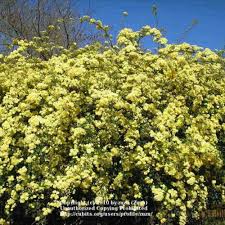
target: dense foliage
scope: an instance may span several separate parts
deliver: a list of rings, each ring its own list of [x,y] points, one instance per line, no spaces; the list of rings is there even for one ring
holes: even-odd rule
[[[37,51],[47,51],[34,42],[19,41],[19,47],[7,56],[0,56],[0,205],[0,224],[11,223],[15,208],[19,205],[25,208],[27,213],[40,222],[56,208],[59,208],[62,203],[73,198],[95,199],[99,202],[103,199],[116,199],[120,200],[133,199],[147,200],[156,214],[160,224],[172,222],[185,225],[188,217],[198,217],[200,212],[206,207],[210,190],[218,190],[217,195],[221,201],[224,193],[224,164],[223,145],[225,141],[225,82],[224,59],[208,49],[204,49],[184,43],[179,45],[168,44],[157,29],[146,26],[136,32],[126,28],[119,33],[116,45],[103,45],[98,43],[79,49],[69,49],[45,61],[28,53],[31,47]],[[152,36],[158,47],[156,52],[141,50],[139,43],[144,36]],[[86,19],[106,31],[108,29],[98,21]]]

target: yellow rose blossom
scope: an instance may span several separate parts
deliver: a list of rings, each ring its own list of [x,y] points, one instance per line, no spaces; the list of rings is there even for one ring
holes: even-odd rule
[[[31,41],[23,40],[18,42],[18,47],[9,55],[0,55],[0,193],[2,213],[0,223],[5,224],[13,219],[15,205],[22,204],[32,218],[42,223],[48,215],[54,213],[54,209],[68,203],[71,198],[79,194],[97,201],[109,199],[125,201],[131,199],[150,200],[155,207],[157,223],[186,225],[189,216],[198,216],[206,207],[212,187],[225,199],[223,149],[225,126],[225,84],[224,59],[211,50],[202,48],[185,43],[171,45],[158,29],[146,26],[137,31],[127,28],[120,30],[115,43],[110,40],[109,28],[100,21],[85,16],[82,20],[94,25],[104,33],[109,39],[107,43],[95,43],[79,48],[63,49],[48,42],[35,39]],[[158,47],[155,51],[143,50],[140,45],[141,39],[150,36]],[[56,53],[45,61],[40,55],[40,51],[44,54],[50,52]],[[62,211],[61,216],[67,213]],[[3,218],[8,218],[6,222]]]

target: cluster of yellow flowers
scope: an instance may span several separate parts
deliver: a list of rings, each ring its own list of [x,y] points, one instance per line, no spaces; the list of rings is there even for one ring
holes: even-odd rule
[[[145,26],[139,31],[135,32],[127,28],[123,29],[118,36],[118,43],[110,48],[98,43],[76,50],[70,49],[45,61],[28,55],[25,49],[33,43],[20,42],[18,49],[7,56],[0,56],[0,209],[0,224],[6,224],[8,219],[12,217],[16,206],[20,203],[30,210],[31,214],[36,216],[36,221],[40,221],[66,201],[74,197],[95,196],[96,199],[111,199],[120,200],[139,199],[155,202],[157,218],[161,224],[178,220],[180,225],[185,225],[189,215],[197,217],[206,206],[210,183],[216,179],[217,188],[224,191],[224,177],[216,178],[213,171],[221,171],[224,165],[223,156],[220,150],[221,143],[225,143],[225,73],[224,69],[225,61],[214,52],[184,43],[179,45],[167,44],[167,41],[156,28]],[[157,53],[141,50],[139,40],[149,34],[160,46]],[[103,29],[108,30],[101,22],[87,18],[83,18]]]

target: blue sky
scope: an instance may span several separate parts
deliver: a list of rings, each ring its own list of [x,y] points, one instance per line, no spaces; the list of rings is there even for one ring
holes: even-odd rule
[[[142,26],[147,24],[153,26],[155,23],[151,10],[152,5],[155,4],[158,9],[158,13],[159,27],[166,29],[166,36],[169,40],[170,43],[175,43],[177,39],[181,38],[183,33],[190,25],[193,19],[198,20],[198,23],[185,37],[184,41],[204,47],[207,47],[213,49],[220,49],[224,47],[225,43],[225,0],[154,0],[156,1],[148,0],[79,0],[76,5],[84,12],[90,5],[93,17],[102,20],[104,24],[111,25],[113,28],[112,33],[115,35],[121,27],[130,27],[135,30],[139,29]],[[122,13],[123,11],[127,11],[129,14],[124,21]],[[148,45],[148,41],[145,41],[145,45]]]

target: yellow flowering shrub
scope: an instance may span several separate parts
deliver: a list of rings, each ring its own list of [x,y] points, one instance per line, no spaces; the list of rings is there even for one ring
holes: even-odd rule
[[[41,221],[67,201],[74,198],[127,200],[132,199],[147,200],[153,206],[160,225],[175,221],[181,225],[185,225],[189,217],[197,217],[206,206],[210,188],[215,186],[224,193],[224,177],[216,174],[221,174],[224,167],[222,146],[225,141],[225,82],[224,59],[212,51],[185,43],[177,45],[168,43],[157,29],[146,26],[135,32],[129,28],[122,29],[117,38],[117,42],[114,46],[97,43],[76,50],[72,49],[66,50],[46,60],[27,54],[30,47],[36,43],[18,42],[18,48],[7,56],[0,55],[0,205],[0,223],[4,224],[11,222],[17,205],[23,206],[36,221]],[[156,52],[147,51],[140,48],[140,39],[150,35],[159,47]],[[99,22],[86,17],[85,19],[106,31],[108,29]]]

